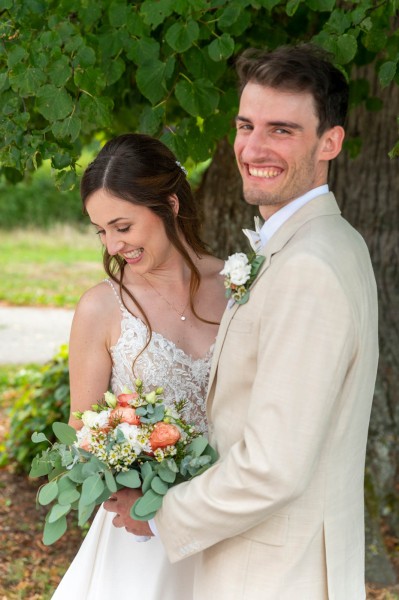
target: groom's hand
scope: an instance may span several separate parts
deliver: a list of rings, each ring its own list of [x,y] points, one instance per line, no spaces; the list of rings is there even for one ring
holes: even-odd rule
[[[116,515],[113,520],[113,526],[120,528],[124,527],[127,531],[138,536],[154,536],[147,522],[143,521],[136,521],[130,517],[130,512],[131,508],[137,499],[142,496],[141,490],[124,488],[113,494],[104,504],[105,510],[116,513]]]

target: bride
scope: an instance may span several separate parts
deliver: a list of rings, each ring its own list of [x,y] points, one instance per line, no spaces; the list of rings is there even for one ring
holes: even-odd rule
[[[81,186],[83,204],[104,247],[104,265],[108,278],[85,293],[76,308],[70,340],[71,426],[80,427],[81,423],[72,417],[72,412],[88,410],[110,387],[115,394],[121,393],[124,387],[133,388],[133,381],[139,376],[148,390],[163,385],[166,404],[187,398],[184,418],[206,433],[205,397],[213,345],[225,303],[223,280],[219,275],[223,262],[210,255],[199,236],[199,215],[184,171],[169,149],[158,140],[139,134],[125,134],[108,142],[84,173]],[[126,531],[112,526],[114,515],[100,508],[79,551],[54,594],[53,600],[107,600],[118,597],[145,600],[191,600],[195,557],[170,565],[159,539],[153,538],[143,543]]]

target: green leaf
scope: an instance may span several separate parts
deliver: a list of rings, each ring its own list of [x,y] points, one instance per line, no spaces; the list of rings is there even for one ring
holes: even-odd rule
[[[70,489],[66,490],[59,494],[58,498],[58,502],[59,504],[64,506],[66,505],[70,505],[79,500],[80,496],[80,492],[75,488],[74,489]]]
[[[392,81],[395,76],[397,68],[397,63],[393,61],[388,61],[383,63],[380,68],[378,74],[379,80],[382,87],[388,86]]]
[[[46,77],[42,70],[34,67],[26,67],[22,64],[15,67],[15,68],[9,75],[9,81],[13,90],[18,92],[23,97],[35,94],[38,88],[43,84],[46,79]]]
[[[155,107],[146,106],[140,115],[139,122],[139,132],[148,134],[149,135],[155,135],[159,130],[165,116],[165,109],[164,105],[160,105]]]
[[[92,514],[96,506],[96,503],[87,504],[83,504],[82,502],[82,498],[80,498],[78,508],[78,525],[81,527],[85,524]]]
[[[347,34],[343,34],[337,38],[336,49],[336,57],[339,64],[346,64],[352,60],[356,54],[357,50],[357,42],[355,38],[351,35]]]
[[[61,140],[65,139],[69,137],[71,142],[75,141],[80,133],[81,125],[81,121],[78,117],[71,115],[62,121],[58,121],[54,123],[52,127],[52,131],[55,137]]]
[[[138,488],[141,486],[141,482],[140,477],[138,472],[134,470],[123,472],[119,473],[116,477],[116,481],[120,484],[126,487],[131,488]]]
[[[58,440],[62,443],[69,445],[74,443],[77,439],[76,430],[70,426],[65,423],[59,422],[55,422],[52,426],[53,431]]]
[[[9,69],[11,69],[23,61],[28,55],[27,51],[21,46],[14,46],[10,48],[10,49],[7,56],[7,62]]]
[[[219,100],[219,93],[210,81],[206,79],[199,79],[193,82],[182,80],[176,85],[175,92],[176,97],[182,107],[191,115],[205,117],[210,115],[217,107]]]
[[[42,87],[37,91],[36,108],[47,120],[52,121],[63,119],[72,112],[73,106],[72,98],[64,88],[57,88],[56,86],[48,84]]]
[[[182,53],[188,50],[198,38],[199,34],[199,26],[195,21],[190,20],[185,23],[181,23],[180,21],[175,22],[167,31],[165,37],[168,44],[177,52]]]
[[[87,92],[91,94],[99,94],[106,86],[106,81],[104,71],[98,68],[82,69],[80,67],[75,70],[74,77],[74,81],[77,87],[81,90]]]
[[[229,3],[222,13],[218,21],[218,27],[223,30],[223,28],[229,27],[236,22],[242,12],[242,8],[239,4]]]
[[[45,434],[41,432],[34,432],[31,437],[32,442],[37,443],[39,443],[45,441],[49,442],[49,441]]]
[[[110,491],[111,492],[115,492],[117,491],[117,487],[114,476],[113,475],[111,471],[107,469],[107,470],[104,471],[105,482],[107,487]]]
[[[225,32],[222,36],[214,40],[208,47],[209,56],[213,61],[218,62],[222,60],[226,60],[228,58],[233,54],[235,45],[232,37]]]
[[[52,468],[51,464],[44,458],[36,456],[33,460],[29,474],[29,477],[35,478],[47,475],[51,472]]]
[[[149,61],[155,60],[159,59],[160,45],[154,38],[144,37],[134,41],[131,46],[127,54],[127,58],[132,61],[137,65],[142,65]]]
[[[111,122],[111,114],[114,104],[111,98],[103,96],[104,97],[94,97],[87,95],[83,95],[79,101],[80,108],[82,112],[83,126],[84,127],[91,124],[97,128],[102,127],[108,127]]]
[[[83,482],[85,478],[83,474],[82,475],[83,464],[81,463],[76,463],[68,472],[68,476],[70,480],[76,483],[83,483]]]
[[[201,455],[204,451],[208,445],[208,441],[205,437],[201,436],[194,438],[194,440],[187,446],[186,450],[187,454],[192,454],[197,457]]]
[[[107,87],[113,84],[120,79],[125,70],[125,65],[124,61],[119,58],[117,58],[106,62],[104,66],[104,71]]]
[[[154,0],[145,0],[142,4],[140,10],[140,14],[143,16],[144,22],[151,26],[153,30],[154,29],[163,22],[166,18],[172,14],[173,10],[174,0],[157,0],[155,3]]]
[[[165,77],[166,65],[158,60],[151,60],[138,67],[136,75],[136,80],[138,88],[145,97],[149,99],[152,104],[155,104],[164,96],[165,92],[162,83]]]
[[[67,57],[63,56],[57,60],[52,63],[48,70],[48,76],[52,84],[58,87],[61,87],[65,85],[72,75],[72,70]]]
[[[96,56],[95,51],[90,47],[85,45],[80,47],[73,60],[73,64],[74,68],[81,67],[82,69],[90,67],[94,65],[96,61]]]
[[[109,7],[108,12],[109,19],[111,26],[116,28],[121,27],[126,23],[128,12],[128,7],[125,2],[121,2],[121,0],[111,3]]]
[[[169,485],[165,482],[158,476],[157,476],[153,478],[151,482],[151,486],[152,490],[156,492],[157,494],[164,495],[166,494],[169,488]]]
[[[56,521],[51,524],[47,519],[44,527],[43,540],[44,545],[50,545],[60,539],[67,529],[67,525],[66,516],[60,518]]]
[[[39,492],[38,496],[38,500],[41,505],[46,505],[53,501],[57,497],[58,493],[58,485],[56,480],[53,480],[42,487]]]
[[[104,482],[99,474],[95,474],[90,476],[83,482],[81,495],[80,502],[81,505],[85,505],[87,506],[96,501],[96,500],[102,493],[104,489]]]
[[[66,504],[62,505],[58,504],[55,504],[51,509],[48,516],[48,521],[49,523],[53,523],[55,522],[59,519],[69,513],[71,507],[70,504]]]
[[[286,5],[286,14],[290,17],[292,17],[294,15],[298,8],[302,0],[288,0],[287,4]]]
[[[148,520],[150,514],[154,514],[161,507],[162,503],[163,497],[150,489],[140,498],[136,501],[132,508],[130,513],[132,517],[138,520]]]
[[[174,483],[174,482],[176,478],[176,471],[172,471],[167,465],[167,461],[163,461],[160,465],[160,467],[158,470],[158,476],[165,482],[170,484]]]

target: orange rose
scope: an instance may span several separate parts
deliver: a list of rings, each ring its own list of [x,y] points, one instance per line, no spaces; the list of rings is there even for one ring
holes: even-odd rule
[[[130,393],[127,393],[121,394],[117,396],[117,401],[119,406],[123,406],[125,407],[130,405],[130,400],[137,399],[138,397],[138,393],[134,392]]]
[[[131,425],[137,425],[141,422],[139,418],[136,414],[136,410],[134,408],[127,406],[119,406],[112,410],[110,414],[110,420],[117,420],[121,422],[125,422]]]
[[[180,432],[178,428],[174,425],[162,422],[155,423],[154,429],[151,434],[149,440],[151,446],[154,451],[158,448],[162,448],[170,445],[174,445],[180,438]]]

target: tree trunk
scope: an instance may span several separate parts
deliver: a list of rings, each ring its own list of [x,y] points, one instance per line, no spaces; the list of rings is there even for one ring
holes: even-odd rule
[[[344,216],[365,238],[372,257],[379,293],[380,315],[380,363],[370,426],[366,470],[366,567],[367,581],[386,584],[396,583],[397,579],[393,561],[386,543],[399,538],[399,504],[397,494],[399,483],[398,461],[399,401],[398,317],[395,313],[399,305],[398,253],[399,204],[398,200],[399,180],[398,159],[390,160],[387,155],[399,136],[396,118],[399,101],[399,86],[394,86],[380,93],[374,72],[365,70],[357,74],[368,79],[371,86],[370,93],[382,97],[384,104],[382,111],[371,113],[362,108],[356,109],[350,114],[348,136],[361,137],[363,149],[357,159],[350,159],[344,151],[332,165],[330,175],[330,187],[336,195]],[[205,239],[217,256],[224,258],[233,252],[250,250],[241,232],[242,227],[251,227],[257,210],[246,205],[242,197],[241,180],[237,170],[231,146],[224,140],[220,145],[196,195],[204,211]],[[382,536],[382,530],[390,535]]]

